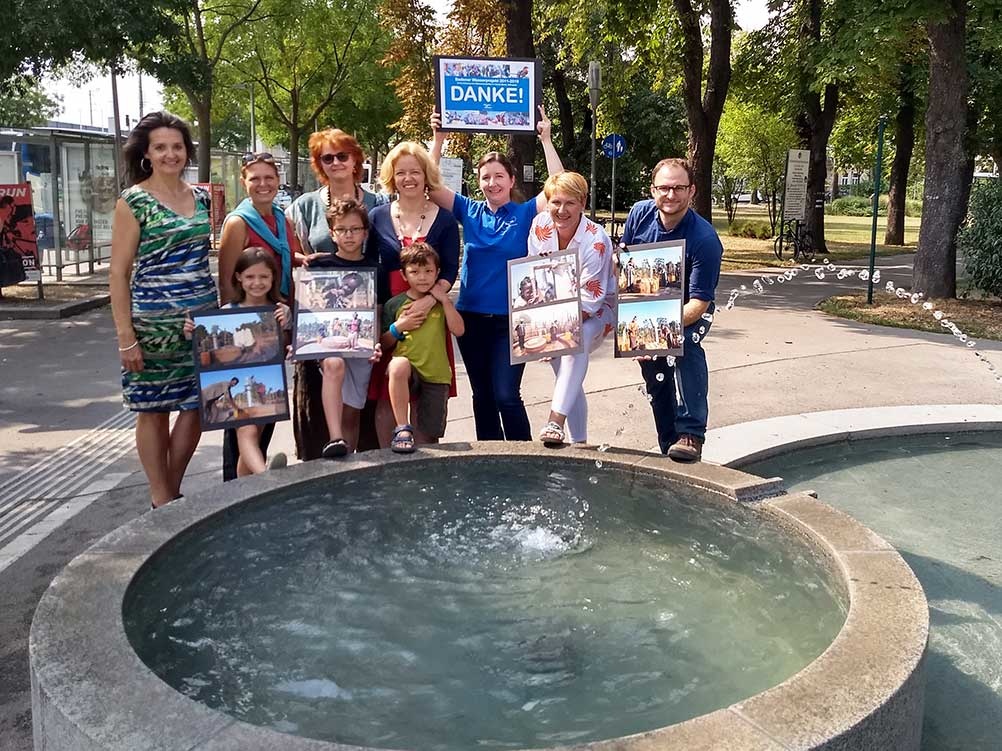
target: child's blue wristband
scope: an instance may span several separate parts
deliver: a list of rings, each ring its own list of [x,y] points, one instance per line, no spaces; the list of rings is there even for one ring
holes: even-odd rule
[[[389,332],[394,336],[397,341],[403,341],[406,337],[406,335],[398,330],[394,323],[391,323],[389,327]]]

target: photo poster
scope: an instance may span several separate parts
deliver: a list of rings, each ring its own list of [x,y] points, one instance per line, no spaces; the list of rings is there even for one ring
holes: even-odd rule
[[[618,279],[615,330],[615,357],[662,356],[683,356],[684,336],[682,313],[685,278],[685,240],[675,240],[629,246],[618,253],[617,273]]]
[[[199,408],[203,430],[220,430],[250,424],[266,424],[290,419],[287,383],[284,361],[284,338],[273,307],[264,306],[201,311],[192,314],[195,327],[192,338],[196,377],[198,381],[200,396]]]
[[[31,187],[30,183],[0,184],[0,252],[3,256],[0,266],[0,285],[17,283],[21,281],[41,282],[41,266],[38,252]],[[20,270],[16,269],[19,262]],[[11,268],[6,268],[9,263]]]
[[[582,352],[582,318],[579,291],[580,266],[577,252],[571,251],[513,259],[508,262],[508,289],[510,352],[511,365]]]
[[[436,97],[436,110],[441,114],[441,130],[448,132],[508,133],[535,133],[539,116],[537,105],[542,101],[541,62],[536,58],[492,58],[435,56],[433,60]]]
[[[295,270],[295,299],[292,356],[296,360],[319,359],[333,356],[351,358],[371,358],[381,333],[378,325],[376,287],[376,267],[337,267],[319,268],[301,267]]]

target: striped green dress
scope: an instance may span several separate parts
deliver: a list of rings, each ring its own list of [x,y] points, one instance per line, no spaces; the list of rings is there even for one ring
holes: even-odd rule
[[[131,289],[132,322],[143,353],[144,368],[140,373],[122,371],[123,399],[129,409],[135,411],[165,412],[198,408],[199,400],[191,343],[182,334],[186,312],[217,304],[217,292],[209,267],[210,232],[209,197],[203,190],[194,187],[195,211],[192,217],[182,216],[165,206],[140,186],[130,186],[121,195],[140,225],[140,236]]]

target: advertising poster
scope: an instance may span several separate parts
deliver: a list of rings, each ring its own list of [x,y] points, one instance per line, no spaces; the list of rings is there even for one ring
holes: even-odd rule
[[[380,334],[376,314],[376,271],[375,267],[343,268],[301,268],[295,270],[295,300],[293,338],[293,359],[319,359],[332,356],[370,358],[373,354]]]
[[[263,424],[290,419],[281,329],[273,307],[246,307],[196,313],[192,315],[195,326],[192,338],[196,372],[200,390],[200,413],[203,431],[233,428],[248,424]]]
[[[535,132],[538,115],[537,105],[541,102],[541,67],[539,59],[521,58],[468,58],[436,56],[434,62],[436,97],[436,109],[441,115],[442,131],[455,131],[504,133]]]
[[[16,284],[22,281],[40,281],[41,273],[37,246],[31,187],[29,183],[0,185],[0,286]]]
[[[685,240],[628,246],[618,254],[618,292],[616,310],[615,357],[662,356],[682,356],[684,341],[682,318],[683,289],[685,277]]]
[[[581,330],[581,311],[579,293],[579,259],[575,251],[515,259],[508,261],[510,341],[510,363],[515,364],[576,353],[582,351]]]

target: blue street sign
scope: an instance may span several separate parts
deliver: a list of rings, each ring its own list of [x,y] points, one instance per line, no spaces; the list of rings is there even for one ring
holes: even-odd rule
[[[601,143],[603,154],[608,158],[615,159],[620,157],[625,153],[626,147],[626,142],[624,137],[618,134],[613,133],[605,137]]]

